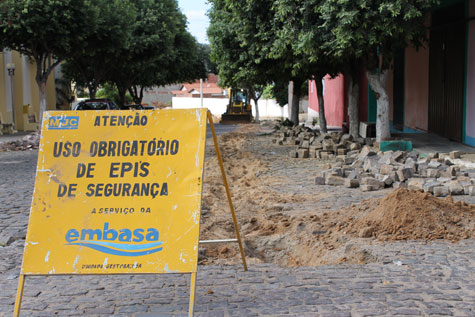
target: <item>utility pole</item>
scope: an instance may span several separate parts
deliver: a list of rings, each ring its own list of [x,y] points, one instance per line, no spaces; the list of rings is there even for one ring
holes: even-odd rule
[[[201,77],[200,82],[200,96],[201,104],[201,108],[203,108],[203,80]]]

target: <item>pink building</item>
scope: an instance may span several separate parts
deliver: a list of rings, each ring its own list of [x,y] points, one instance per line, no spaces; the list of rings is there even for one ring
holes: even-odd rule
[[[393,132],[432,132],[456,141],[475,146],[475,19],[475,0],[447,0],[442,2],[439,8],[431,12],[429,34],[431,46],[417,50],[409,46],[394,59],[394,67],[390,74],[387,86],[390,99],[390,116]],[[325,111],[328,125],[340,127],[347,121],[347,95],[348,83],[342,74],[335,79],[325,78],[324,85]],[[372,122],[376,121],[376,97],[369,87],[366,76],[362,75],[360,82],[360,120]],[[309,115],[318,114],[318,103],[315,82],[309,81]]]

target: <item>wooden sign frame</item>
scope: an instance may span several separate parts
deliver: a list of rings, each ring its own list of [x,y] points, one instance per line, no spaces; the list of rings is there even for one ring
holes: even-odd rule
[[[207,240],[200,240],[198,244],[223,243],[238,243],[244,270],[247,271],[247,266],[242,240],[240,234],[234,207],[233,205],[230,191],[226,176],[222,158],[220,151],[211,113],[208,109],[207,114],[207,120],[210,127],[217,156],[223,181],[235,231],[235,239]],[[22,301],[23,293],[25,286],[25,281],[27,276],[49,276],[55,274],[23,274],[23,264],[22,266],[22,270],[19,277],[18,287],[14,309],[14,316],[20,316],[21,305]],[[182,273],[185,274],[190,274],[190,288],[189,311],[189,316],[193,316],[195,299],[196,283],[196,278],[198,267],[196,265],[196,271],[189,273]],[[130,274],[134,275],[143,274],[151,274],[149,273],[115,273],[118,274]],[[96,275],[110,275],[106,273],[93,274]],[[154,274],[164,274],[158,272]],[[90,275],[88,274],[79,274],[82,275]],[[206,159],[205,154],[204,156],[204,160]],[[74,275],[72,274],[64,274],[67,275]],[[199,223],[198,225],[198,232],[199,230]],[[203,163],[203,170],[204,168],[204,162]],[[201,205],[200,207],[200,213],[201,211]]]

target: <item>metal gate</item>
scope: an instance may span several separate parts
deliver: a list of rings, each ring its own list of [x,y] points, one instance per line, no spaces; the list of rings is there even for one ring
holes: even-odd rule
[[[466,36],[465,7],[464,2],[463,2],[435,11],[432,16],[432,25],[430,35],[430,50],[429,107],[429,131],[434,132],[450,139],[457,141],[462,142],[464,94],[465,70],[465,60],[466,48],[465,40]]]

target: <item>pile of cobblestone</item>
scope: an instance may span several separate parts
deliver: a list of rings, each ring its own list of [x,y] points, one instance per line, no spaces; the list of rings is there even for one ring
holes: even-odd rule
[[[40,137],[40,133],[38,132],[33,132],[23,137],[21,140],[17,140],[5,142],[0,142],[0,152],[5,151],[22,151],[29,150],[38,149],[39,145]]]
[[[274,139],[274,143],[281,145],[296,145],[296,148],[290,152],[290,157],[297,158],[316,158],[324,160],[330,160],[347,155],[352,154],[353,152],[361,150],[362,146],[366,145],[373,146],[375,139],[373,138],[358,138],[354,139],[351,135],[340,132],[334,132],[322,134],[305,126],[297,126],[295,127],[285,127],[278,133],[279,137]]]
[[[322,171],[315,179],[316,185],[323,185],[344,186],[350,188],[359,188],[363,191],[373,191],[389,187],[398,188],[405,188],[429,192],[438,197],[444,197],[450,195],[466,195],[475,196],[475,168],[470,168],[457,162],[462,153],[455,151],[448,153],[431,153],[427,155],[413,151],[408,152],[400,151],[380,152],[374,139],[368,138],[354,138],[350,135],[339,132],[334,132],[322,134],[302,126],[291,128],[282,128],[274,142],[281,145],[296,145],[295,149],[290,151],[289,155],[293,158],[313,158],[324,160],[333,161],[327,170]]]

